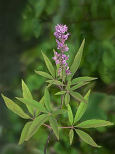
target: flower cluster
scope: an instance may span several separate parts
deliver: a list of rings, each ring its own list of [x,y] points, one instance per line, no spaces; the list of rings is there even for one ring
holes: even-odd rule
[[[56,51],[54,54],[53,60],[54,59],[56,63],[56,64],[60,64],[60,67],[58,71],[58,75],[60,75],[63,68],[65,70],[65,74],[68,75],[72,74],[71,73],[69,69],[69,67],[66,61],[67,59],[68,61],[69,55],[67,56],[63,53],[69,50],[68,46],[67,48],[67,44],[65,44],[65,41],[69,38],[67,37],[71,34],[67,33],[65,35],[65,32],[67,32],[68,28],[66,25],[57,24],[59,25],[55,26],[55,28],[56,32],[54,32],[55,38],[56,36],[56,41],[58,45],[57,44],[57,49],[60,49],[61,51],[62,52],[58,54]]]

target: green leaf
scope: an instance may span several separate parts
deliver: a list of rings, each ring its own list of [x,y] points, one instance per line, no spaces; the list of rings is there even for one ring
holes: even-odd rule
[[[33,122],[27,122],[24,127],[21,134],[20,139],[18,144],[20,145],[21,144],[25,141],[27,134],[32,123]]]
[[[22,79],[22,83],[23,97],[25,98],[27,98],[30,99],[28,98],[32,99],[33,99],[33,98],[29,89],[23,80]],[[34,111],[32,107],[27,105],[26,103],[26,105],[29,111],[33,116],[34,112]]]
[[[42,54],[43,56],[47,67],[52,76],[55,78],[55,72],[52,64],[48,58],[43,52]]]
[[[50,110],[51,112],[51,105],[49,92],[47,88],[45,90],[44,99],[45,105],[49,112]]]
[[[86,103],[87,103],[87,102],[82,95],[77,92],[70,91],[70,94],[76,99],[81,102]]]
[[[26,137],[26,141],[29,140],[40,127],[40,126],[44,124],[44,123],[48,118],[48,114],[43,114],[41,115],[36,118],[35,118],[30,127]]]
[[[50,126],[52,127],[53,131],[55,134],[58,140],[59,140],[59,133],[57,120],[51,115],[49,117]]]
[[[53,80],[47,80],[46,82],[57,85],[62,86],[62,82],[61,81]],[[63,85],[64,87],[64,84]]]
[[[77,84],[81,82],[87,82],[98,79],[93,77],[89,77],[85,76],[87,77],[79,77],[72,80],[71,85]]]
[[[19,98],[17,97],[15,98],[27,105],[31,106],[33,108],[40,110],[41,112],[48,113],[48,112],[44,107],[43,105],[36,101],[32,99],[24,98]]]
[[[56,79],[58,76],[58,71],[60,67],[60,64],[56,64]],[[53,48],[53,52],[55,53],[56,52]],[[55,54],[54,55],[55,57]]]
[[[33,1],[30,1],[30,5],[34,8],[34,14],[36,15],[34,15],[36,19],[40,19],[39,18],[43,11],[45,7],[46,1],[44,0],[40,0],[38,1],[34,1],[34,4]]]
[[[29,89],[23,80],[22,79],[22,84],[23,96],[24,98],[28,98],[33,99],[33,98]]]
[[[102,120],[93,119],[89,120],[82,122],[74,127],[85,128],[94,128],[106,126],[114,125],[114,124],[108,121]]]
[[[84,46],[85,40],[86,39],[84,39],[76,55],[75,56],[74,60],[70,68],[70,71],[73,73],[70,75],[71,79],[79,67],[81,60]]]
[[[85,103],[81,102],[76,113],[74,120],[74,124],[80,120],[86,110],[87,106],[87,103]],[[90,89],[84,97],[84,99],[88,102],[89,97],[90,93],[91,90]]]
[[[58,76],[58,71],[60,67],[60,64],[56,64],[56,68],[57,66],[56,71],[56,79]]]
[[[67,84],[66,88],[68,92],[70,89],[71,83],[71,79],[69,79],[67,83]]]
[[[89,83],[90,82],[81,82],[71,88],[71,90],[75,90]]]
[[[69,121],[72,126],[73,122],[73,115],[70,105],[67,106],[68,110],[68,113]]]
[[[65,98],[65,104],[67,107],[70,101],[70,94],[68,93],[66,93]]]
[[[51,114],[55,114],[55,115],[67,113],[68,111],[64,109],[60,109],[56,111],[51,112],[53,113]]]
[[[39,102],[41,104],[44,106],[44,95]],[[35,115],[36,118],[41,112],[41,111],[37,109]]]
[[[66,93],[66,91],[61,91],[59,92],[58,92],[54,95],[62,95]]]
[[[88,134],[81,130],[77,129],[75,130],[76,132],[83,141],[92,146],[100,148],[98,147],[102,147],[100,146],[98,146],[94,141]]]
[[[10,99],[5,96],[2,94],[2,98],[3,98],[5,103],[8,108],[21,117],[25,119],[30,119],[31,117],[25,113],[24,112],[19,106]]]
[[[72,128],[69,132],[70,145],[71,145],[73,141],[74,133],[73,129]]]
[[[39,71],[35,71],[36,73],[44,77],[51,79],[53,79],[53,77],[47,73],[45,72]]]
[[[42,26],[38,19],[36,18],[35,17],[32,21],[32,29],[35,37],[38,38],[39,37],[42,30]]]

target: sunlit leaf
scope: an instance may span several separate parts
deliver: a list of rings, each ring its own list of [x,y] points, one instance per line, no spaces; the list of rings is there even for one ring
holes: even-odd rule
[[[82,95],[77,92],[70,91],[70,94],[77,100],[84,103],[88,103],[87,102]]]
[[[26,136],[26,141],[29,140],[40,127],[40,126],[44,124],[44,123],[48,118],[48,114],[43,114],[34,119],[34,121],[32,123]]]
[[[70,101],[70,94],[68,93],[66,93],[65,98],[65,104],[67,107]]]
[[[73,122],[73,115],[70,105],[66,106],[68,107],[68,113],[69,121],[72,126]]]
[[[46,82],[57,85],[62,86],[62,82],[61,81],[53,80],[47,80]],[[64,84],[63,85],[64,87]]]
[[[91,77],[84,76],[86,77],[79,77],[72,80],[71,85],[77,84],[81,82],[88,82],[94,80],[98,79],[97,78]]]
[[[81,60],[84,46],[85,40],[86,39],[84,39],[76,55],[75,56],[74,60],[70,68],[70,71],[73,73],[70,75],[71,79],[79,67]]]
[[[54,95],[62,95],[66,93],[66,91],[61,91],[59,92],[58,92]]]
[[[58,76],[58,71],[60,67],[60,64],[56,64],[56,68],[57,66],[56,71],[56,79]]]
[[[27,98],[30,99],[28,98],[32,99],[33,99],[33,98],[29,89],[23,80],[22,79],[22,83],[23,97],[25,98]],[[29,111],[33,116],[34,112],[34,111],[32,107],[27,105],[26,103],[26,105]]]
[[[51,112],[53,113],[51,114],[55,114],[55,115],[59,114],[63,114],[68,112],[68,111],[64,109],[60,109],[56,111]]]
[[[68,92],[70,89],[71,83],[71,79],[69,79],[67,83],[67,84],[66,88]]]
[[[45,72],[39,71],[35,71],[36,73],[44,77],[51,79],[53,79],[53,77],[47,73]]]
[[[41,104],[44,106],[44,95],[39,102]],[[37,109],[35,115],[36,118],[41,112],[41,111]]]
[[[90,136],[85,132],[81,130],[77,129],[75,130],[76,132],[83,141],[92,146],[100,148],[98,147],[102,147],[100,146],[98,146]]]
[[[90,82],[81,82],[71,88],[71,90],[75,90],[89,83]]]
[[[33,122],[27,122],[24,127],[21,134],[20,139],[18,144],[20,145],[21,144],[25,141],[26,137],[27,134],[32,123]]]
[[[21,117],[25,119],[30,119],[31,117],[25,113],[24,112],[19,106],[10,99],[5,96],[2,94],[2,98],[3,98],[6,105],[9,109]]]
[[[75,123],[79,121],[83,115],[86,110],[87,106],[87,103],[85,103],[81,102],[75,115],[74,122]],[[88,102],[89,97],[90,93],[91,90],[90,89],[84,97],[84,99]]]
[[[49,117],[50,126],[52,127],[53,131],[55,134],[58,140],[59,140],[59,133],[57,120],[51,115]]]
[[[46,87],[45,91],[44,98],[45,105],[49,112],[50,110],[51,112],[51,106],[50,95],[48,89]]]
[[[52,64],[48,58],[43,52],[42,54],[43,56],[47,67],[52,76],[55,78],[55,72]]]
[[[73,141],[74,133],[73,129],[72,128],[69,132],[70,145],[71,145]]]
[[[42,104],[32,99],[24,98],[20,98],[16,97],[16,99],[17,99],[27,105],[27,104],[33,108],[40,110],[41,112],[48,113],[48,112]]]
[[[81,124],[76,125],[76,127],[83,128],[94,128],[106,126],[114,125],[114,124],[108,121],[103,120],[91,119],[92,120],[88,120],[80,123]]]

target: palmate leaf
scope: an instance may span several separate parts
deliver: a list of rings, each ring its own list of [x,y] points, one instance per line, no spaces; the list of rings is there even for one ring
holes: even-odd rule
[[[75,115],[74,122],[74,124],[80,120],[86,110],[87,106],[87,103],[85,103],[81,102]],[[91,90],[90,89],[84,97],[84,99],[88,102],[89,97],[90,93]]]
[[[71,81],[71,85],[73,85],[77,84],[81,82],[87,82],[98,79],[93,77],[89,77],[85,76],[87,77],[80,77],[76,78]]]
[[[70,145],[71,145],[73,141],[74,133],[73,129],[72,128],[69,132]]]
[[[30,127],[26,136],[26,140],[25,138],[26,141],[29,140],[40,127],[40,126],[44,124],[44,123],[48,118],[48,114],[43,114],[41,115],[36,118],[35,118]]]
[[[73,73],[69,76],[72,78],[79,67],[81,60],[84,46],[85,40],[86,39],[84,39],[76,55],[75,56],[74,60],[70,68],[70,71]]]
[[[33,99],[33,98],[29,89],[23,80],[22,79],[22,84],[23,96],[24,98]],[[34,112],[34,111],[32,107],[27,105],[26,103],[26,105],[29,111],[33,116]]]
[[[42,104],[32,99],[24,98],[20,98],[16,97],[16,99],[17,99],[22,102],[22,103],[27,104],[32,107],[32,108],[37,109],[42,112],[47,113],[48,113],[48,112]]]
[[[59,140],[59,133],[57,120],[51,115],[49,117],[50,126],[52,127],[53,131],[55,134],[58,140]]]
[[[77,92],[70,91],[70,94],[77,100],[84,103],[88,103],[87,102],[82,95]]]
[[[92,120],[87,120],[83,122],[82,122],[74,127],[85,128],[95,128],[105,126],[115,125],[114,124],[108,121],[103,120],[91,119]]]
[[[53,113],[52,114],[56,115],[61,114],[67,113],[68,111],[64,109],[60,109],[56,111],[51,112]]]
[[[53,77],[47,73],[45,72],[39,71],[35,71],[36,73],[44,77],[51,79],[53,79]]]
[[[27,122],[24,127],[21,134],[20,139],[18,144],[20,145],[21,144],[25,141],[27,134],[32,123],[33,122]]]
[[[51,111],[51,106],[50,95],[48,89],[46,87],[45,91],[44,98],[45,105],[48,111]]]
[[[89,83],[90,82],[81,82],[71,88],[71,90],[75,90]]]
[[[65,98],[65,104],[67,107],[70,101],[70,94],[68,93],[66,93]]]
[[[61,91],[59,92],[58,92],[54,95],[62,95],[66,93],[66,91]]]
[[[2,94],[2,97],[7,107],[16,114],[25,119],[31,119],[31,117],[25,113],[24,112],[19,106],[10,99],[5,96]]]
[[[99,147],[98,148],[102,146],[98,146],[90,136],[85,132],[81,130],[77,129],[75,129],[76,132],[81,139],[88,144],[95,147]]]
[[[73,115],[70,105],[67,106],[68,110],[68,113],[69,121],[72,126],[73,122]]]
[[[47,67],[52,76],[55,78],[55,72],[52,64],[48,58],[43,52],[42,54],[43,56]]]

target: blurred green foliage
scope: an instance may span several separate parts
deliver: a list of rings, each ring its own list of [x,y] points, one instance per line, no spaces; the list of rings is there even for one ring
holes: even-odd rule
[[[4,9],[6,13],[1,14],[5,17],[9,18],[8,23],[9,30],[8,33],[4,33],[3,42],[2,54],[5,58],[1,59],[1,72],[2,76],[0,81],[0,90],[12,96],[14,95],[21,96],[21,78],[23,78],[32,92],[35,100],[40,100],[44,92],[45,84],[45,78],[41,77],[34,73],[34,70],[38,70],[47,71],[41,52],[41,49],[49,58],[54,63],[52,59],[54,48],[56,51],[56,45],[55,38],[53,34],[55,25],[59,23],[66,24],[69,28],[70,36],[67,42],[70,49],[69,52],[70,57],[69,60],[70,65],[84,37],[86,40],[81,66],[75,76],[83,76],[85,75],[97,77],[99,79],[79,91],[84,94],[90,88],[98,92],[92,92],[87,111],[81,120],[87,119],[98,118],[115,122],[115,0],[57,0],[31,0],[21,1],[18,6],[14,0],[7,6],[2,4],[3,8],[7,7],[8,9]],[[21,146],[17,146],[18,141],[22,127],[25,123],[25,121],[19,118],[7,109],[2,103],[2,109],[0,120],[0,147],[3,154],[27,153],[34,154],[42,153],[49,131],[45,127],[39,130],[29,142],[25,143]],[[98,129],[91,129],[89,132],[97,143],[103,147],[100,149],[93,148],[79,140],[78,136],[76,136],[72,145],[70,148],[69,143],[68,130],[60,130],[60,141],[59,143],[53,135],[49,144],[49,153],[64,154],[77,154],[83,153],[92,154],[106,154],[115,153],[115,128],[114,126],[110,128]],[[51,98],[55,108],[60,103],[60,99],[53,94],[59,90],[53,87],[50,92],[52,94]],[[71,103],[73,111],[76,111],[74,99]],[[5,56],[4,53],[6,50],[10,52]],[[68,117],[64,117],[63,125]],[[38,135],[42,139],[38,141]],[[15,9],[11,11],[12,6]]]

